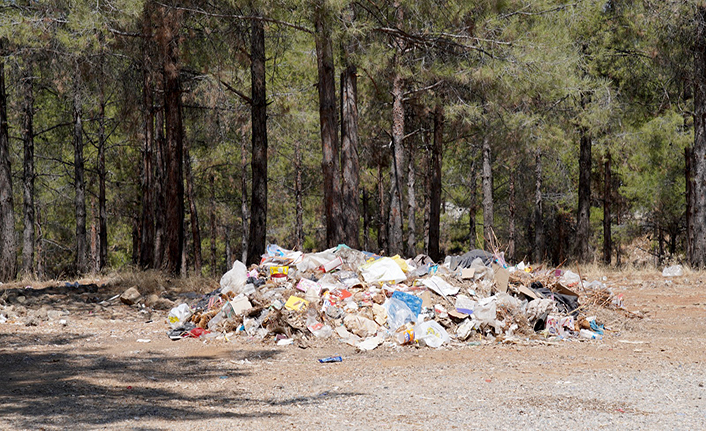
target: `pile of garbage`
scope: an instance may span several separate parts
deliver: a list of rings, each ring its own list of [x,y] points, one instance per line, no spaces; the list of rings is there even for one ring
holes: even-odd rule
[[[205,337],[237,341],[239,337],[263,340],[281,345],[305,344],[312,338],[336,338],[363,351],[374,349],[385,342],[437,348],[450,342],[479,342],[474,340],[492,340],[601,339],[605,327],[594,317],[587,316],[596,306],[622,309],[622,296],[617,296],[601,281],[583,282],[578,274],[560,269],[534,269],[523,263],[509,267],[502,254],[473,250],[461,256],[448,256],[442,265],[434,262],[427,256],[420,255],[413,259],[404,259],[399,256],[386,257],[352,249],[344,245],[316,253],[304,253],[269,245],[260,263],[249,268],[239,261],[220,279],[220,287],[191,304],[183,303],[172,309],[168,316],[170,338]]]

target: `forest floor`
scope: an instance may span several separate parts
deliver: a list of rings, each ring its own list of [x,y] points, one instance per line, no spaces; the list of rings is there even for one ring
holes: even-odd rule
[[[232,430],[237,429],[549,429],[703,429],[706,419],[706,272],[689,272],[685,276],[666,279],[656,270],[604,273],[608,285],[623,295],[626,309],[645,314],[644,318],[615,317],[609,322],[614,330],[601,341],[512,344],[488,343],[477,345],[461,343],[439,349],[385,346],[363,354],[333,339],[305,348],[243,341],[233,342],[186,339],[171,341],[167,336],[166,311],[147,312],[112,300],[107,307],[98,303],[130,286],[115,284],[107,288],[40,286],[25,290],[22,306],[37,313],[35,321],[0,323],[0,429]],[[334,355],[344,356],[341,363],[319,364],[316,359]],[[0,298],[8,300],[7,287],[0,287]]]

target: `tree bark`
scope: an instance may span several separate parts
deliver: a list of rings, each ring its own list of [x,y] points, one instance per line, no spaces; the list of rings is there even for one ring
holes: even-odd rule
[[[581,127],[580,135],[579,174],[578,197],[577,232],[576,237],[576,255],[579,262],[587,262],[591,256],[590,246],[589,242],[590,236],[590,207],[591,193],[590,186],[591,164],[591,139],[587,130]]]
[[[482,160],[483,164],[482,175],[483,207],[484,248],[487,250],[492,243],[493,233],[493,220],[494,216],[493,211],[493,191],[491,151],[489,138],[486,134],[483,139],[482,154]]]
[[[216,211],[215,175],[211,172],[210,179],[210,190],[211,196],[209,208],[210,228],[211,239],[210,240],[211,264],[211,274],[214,278],[218,275],[217,270],[217,234]]]
[[[362,191],[363,217],[363,246],[365,250],[370,250],[371,245],[370,242],[370,217],[369,210],[368,193],[366,188],[364,187]]]
[[[611,182],[611,156],[609,151],[606,154],[604,165],[604,177],[603,226],[603,234],[604,238],[603,249],[603,261],[605,265],[610,265],[612,256],[611,216],[611,195],[612,191]]]
[[[252,158],[251,165],[252,169],[251,216],[247,258],[247,264],[255,264],[260,262],[261,256],[265,251],[268,200],[267,195],[267,146],[268,148],[266,121],[267,113],[265,73],[265,39],[263,22],[259,20],[252,20],[251,55],[252,105],[251,113],[252,129]]]
[[[516,211],[516,198],[515,187],[516,171],[515,167],[511,165],[509,169],[509,194],[508,213],[509,211],[508,220],[508,261],[515,261],[516,241],[516,229],[515,225]]]
[[[545,252],[544,225],[542,186],[543,181],[542,164],[542,154],[541,149],[537,148],[535,155],[535,188],[534,217],[534,253],[533,258],[535,262],[539,263],[543,261]]]
[[[315,40],[317,60],[320,129],[322,145],[322,165],[324,196],[324,209],[326,221],[326,243],[329,248],[335,246],[344,239],[343,220],[341,205],[341,191],[339,162],[340,152],[338,133],[338,116],[335,92],[335,72],[332,48],[331,31],[325,6],[317,3],[315,14]]]
[[[388,250],[389,254],[393,255],[402,253],[403,234],[402,217],[402,181],[404,170],[404,127],[403,82],[401,74],[396,70],[393,80],[392,89],[393,104],[392,107],[392,155],[391,166],[392,176],[390,207],[388,229]]]
[[[444,124],[444,118],[443,107],[438,103],[434,113],[434,126],[430,168],[429,213],[429,249],[428,254],[432,260],[436,262],[441,259],[440,246],[440,213],[441,209],[442,177],[443,132]]]
[[[157,185],[154,180],[155,160],[154,118],[153,71],[152,55],[153,40],[150,2],[145,2],[143,21],[142,62],[143,83],[142,88],[143,104],[142,108],[143,120],[143,138],[141,182],[141,236],[139,266],[143,269],[155,267],[155,220],[156,216],[155,209],[157,202],[153,186]]]
[[[357,87],[357,70],[355,66],[349,64],[341,74],[341,157],[342,179],[342,217],[345,243],[352,248],[360,249],[359,230],[360,211],[359,206],[359,170],[358,147],[359,143],[358,132]]]
[[[182,262],[182,253],[184,245],[184,202],[183,165],[183,132],[181,105],[181,88],[179,58],[179,34],[181,15],[181,10],[169,9],[164,14],[164,28],[165,34],[163,42],[164,68],[164,102],[166,141],[165,161],[167,178],[165,184],[165,206],[166,210],[165,225],[165,250],[163,268],[168,272],[175,275],[180,274]]]
[[[202,276],[202,255],[200,231],[200,227],[194,187],[194,178],[193,178],[189,144],[187,143],[184,148],[185,168],[185,172],[187,188],[187,193],[189,204],[189,208],[191,223],[191,230],[193,246],[194,262],[194,268],[195,272],[198,276]]]
[[[694,187],[693,168],[693,150],[689,147],[685,147],[685,167],[686,221],[686,255],[688,260],[690,260],[693,252],[693,242],[694,238],[693,225],[693,210],[694,200],[693,191]]]
[[[74,83],[73,116],[74,169],[75,203],[76,229],[76,269],[79,274],[85,274],[88,270],[88,250],[86,222],[85,181],[84,182],[85,170],[82,116],[81,96],[78,80]]]
[[[706,266],[706,4],[701,3],[696,6],[696,14],[697,32],[695,42],[694,117],[694,126],[695,132],[693,150],[693,164],[692,169],[694,177],[693,188],[693,202],[692,220],[693,240],[689,262],[692,267],[699,268]]]
[[[164,131],[164,99],[162,96],[160,105],[155,109],[155,136],[154,179],[154,198],[155,226],[154,249],[154,268],[163,268],[165,248],[166,204],[166,186],[165,184],[167,176],[166,159],[166,143]],[[157,74],[158,88],[162,86],[163,80],[162,74]]]
[[[17,241],[15,229],[13,193],[12,183],[7,112],[7,100],[5,86],[4,55],[4,48],[2,40],[0,40],[0,282],[7,282],[15,279],[17,272]]]
[[[246,141],[244,136],[241,136],[241,176],[240,174],[241,197],[241,262],[247,262],[249,225],[248,197],[247,190],[247,176],[248,172],[247,167],[247,156]],[[228,269],[232,266],[233,262],[231,260]]]
[[[98,176],[99,182],[98,205],[98,229],[97,242],[98,240],[96,268],[99,272],[104,268],[107,263],[107,214],[106,181],[105,150],[106,144],[105,121],[105,110],[106,104],[103,84],[104,76],[101,76],[101,82],[99,106],[99,123],[98,146]]]
[[[22,133],[22,137],[24,150],[23,169],[23,236],[22,259],[22,270],[25,275],[34,275],[35,223],[35,213],[34,204],[35,190],[34,137],[33,125],[34,109],[34,103],[32,79],[30,69],[22,80],[24,96],[22,111],[23,122]]]

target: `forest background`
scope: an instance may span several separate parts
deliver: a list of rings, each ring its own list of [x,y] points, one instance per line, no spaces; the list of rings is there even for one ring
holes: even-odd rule
[[[500,248],[509,261],[597,261],[621,266],[626,246],[641,240],[657,262],[676,259],[701,268],[706,262],[706,5],[703,1],[573,0],[388,1],[384,0],[175,1],[79,0],[31,1],[9,0],[0,5],[0,282],[22,277],[55,278],[121,268],[160,269],[177,274],[221,275],[236,259],[257,263],[268,243],[309,251],[344,243],[354,248],[412,257],[423,252],[436,260],[474,248]]]

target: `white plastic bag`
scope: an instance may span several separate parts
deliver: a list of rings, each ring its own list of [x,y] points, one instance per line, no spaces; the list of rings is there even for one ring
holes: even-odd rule
[[[176,307],[172,309],[168,315],[168,320],[170,325],[172,329],[176,329],[182,327],[186,323],[193,313],[189,305],[183,303]]]
[[[667,267],[663,269],[662,274],[665,277],[683,276],[684,274],[683,269],[681,265],[675,265],[673,266]]]
[[[364,280],[369,283],[382,282],[390,281],[391,282],[399,283],[407,279],[407,277],[400,266],[392,258],[384,257],[365,265],[360,268]]]
[[[460,289],[451,285],[442,278],[438,276],[433,276],[427,279],[423,279],[422,282],[424,285],[438,294],[443,297],[455,295],[459,292]]]
[[[248,275],[246,266],[240,261],[236,260],[233,265],[232,269],[225,273],[220,280],[221,292],[223,295],[231,291],[237,295],[242,293],[243,288],[247,282]]]
[[[435,321],[427,321],[420,324],[416,325],[414,331],[416,340],[425,344],[430,347],[437,348],[449,341],[449,335],[442,326]]]

